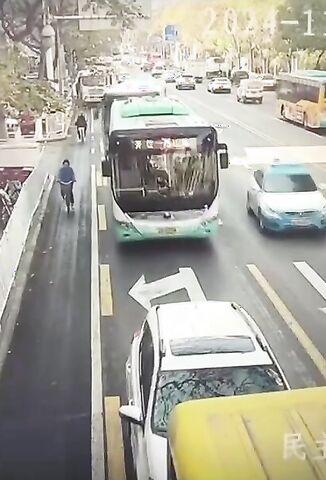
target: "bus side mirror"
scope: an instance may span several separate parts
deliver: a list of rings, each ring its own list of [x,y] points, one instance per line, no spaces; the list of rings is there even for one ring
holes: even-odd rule
[[[105,177],[111,177],[111,160],[110,158],[103,161],[102,162],[102,176]]]
[[[227,169],[229,166],[229,160],[228,149],[226,144],[218,144],[217,147],[217,154],[220,168],[223,169]]]

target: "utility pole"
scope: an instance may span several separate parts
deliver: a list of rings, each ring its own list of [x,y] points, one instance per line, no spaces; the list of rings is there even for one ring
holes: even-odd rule
[[[50,20],[48,0],[42,0],[42,15],[43,19],[42,42],[42,50],[43,60],[45,64],[46,70],[46,78],[50,81],[54,81],[54,79],[53,52],[55,44],[55,32],[50,22]]]

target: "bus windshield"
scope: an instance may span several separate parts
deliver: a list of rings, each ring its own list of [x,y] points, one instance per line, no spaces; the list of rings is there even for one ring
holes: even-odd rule
[[[218,186],[217,163],[215,149],[215,132],[209,128],[196,134],[181,137],[169,135],[154,136],[146,131],[147,138],[136,133],[131,136],[117,138],[110,142],[116,144],[115,148],[111,148],[113,163],[113,186],[117,203],[123,211],[132,212],[147,212],[171,210],[183,210],[202,209],[210,205],[215,198]]]
[[[97,76],[92,76],[82,77],[81,81],[83,85],[87,87],[90,86],[105,86],[105,77],[101,75],[95,75]]]

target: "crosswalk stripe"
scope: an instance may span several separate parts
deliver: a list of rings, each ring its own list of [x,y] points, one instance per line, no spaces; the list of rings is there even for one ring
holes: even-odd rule
[[[299,271],[306,279],[319,294],[326,300],[326,283],[314,270],[309,264],[303,261],[304,262],[293,262],[294,265]]]
[[[105,422],[107,445],[107,455],[108,477],[112,480],[126,480],[124,453],[124,447],[121,422],[119,415],[120,401],[120,397],[116,396],[112,396],[110,397],[105,397],[104,401],[105,413]]]
[[[230,155],[230,166],[243,166],[248,168],[251,165],[270,165],[277,160],[281,163],[310,164],[315,164],[318,169],[324,172],[326,171],[326,146],[302,146],[294,147],[251,147],[245,148],[245,155],[235,156]]]
[[[248,264],[247,267],[250,272],[266,295],[274,306],[276,310],[303,347],[325,380],[326,378],[326,361],[319,351],[291,313],[278,295],[260,271],[256,265],[252,264]]]

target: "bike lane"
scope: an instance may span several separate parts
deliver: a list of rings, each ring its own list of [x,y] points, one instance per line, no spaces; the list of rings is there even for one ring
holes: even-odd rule
[[[56,156],[47,159],[50,172],[55,174],[63,158],[69,158],[76,174],[76,212],[68,217],[58,189],[54,187],[50,195],[46,213],[35,250],[12,341],[1,375],[0,386],[0,478],[7,480],[37,480],[43,478],[50,480],[91,480],[90,442],[90,214],[90,178],[89,143],[77,144],[74,137],[65,143]]]

